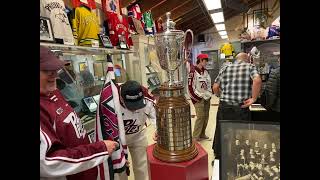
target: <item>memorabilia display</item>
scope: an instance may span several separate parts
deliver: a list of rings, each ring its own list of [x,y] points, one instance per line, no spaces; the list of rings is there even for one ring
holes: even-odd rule
[[[129,49],[129,47],[128,47],[126,39],[124,34],[120,34],[122,35],[118,35],[119,44],[118,42],[119,45],[117,46],[121,49]]]
[[[103,12],[112,12],[118,14],[120,14],[120,9],[119,0],[101,0],[101,3]]]
[[[72,20],[72,26],[74,38],[76,41],[76,45],[81,46],[93,46],[91,45],[98,41],[99,43],[99,39],[98,35],[100,31],[100,26],[99,28],[97,17],[95,13],[91,11],[90,7],[84,6],[80,6],[75,9],[75,12],[74,17]]]
[[[91,113],[96,112],[97,108],[97,104],[93,98],[93,97],[90,96],[90,97],[83,98],[83,100],[86,106]]]
[[[63,1],[64,0],[41,0],[40,3],[40,16],[46,17],[50,19],[52,25],[52,29],[54,36],[55,39],[57,39],[57,42],[60,42],[67,45],[74,45],[74,40],[69,20],[66,11],[65,5]]]
[[[113,46],[120,46],[119,41],[120,42],[127,44],[127,46],[132,46],[131,40],[130,42],[129,39],[129,25],[127,19],[122,15],[117,14],[112,12],[106,12],[107,24],[108,22],[109,35],[111,42]],[[124,38],[119,39],[119,35],[120,35]],[[123,47],[124,47],[124,45],[120,45]]]
[[[154,157],[162,161],[169,162],[181,162],[190,160],[197,156],[198,152],[194,142],[192,140],[190,104],[189,104],[184,95],[184,88],[181,81],[175,81],[174,76],[175,71],[183,62],[185,58],[183,53],[185,37],[188,32],[192,34],[192,30],[187,30],[185,34],[182,30],[175,30],[175,24],[170,17],[171,13],[167,11],[166,16],[167,16],[166,25],[164,32],[155,35],[155,42],[157,55],[159,59],[161,68],[167,72],[169,80],[161,85],[159,89],[160,93],[159,101],[156,104],[157,127],[158,135],[157,143],[153,151]]]
[[[108,48],[113,48],[112,44],[109,37],[105,35],[99,34],[98,34],[101,44],[102,42],[103,47]]]
[[[49,18],[41,17],[40,18],[40,41],[45,41],[54,42],[54,37],[53,33],[52,26],[51,22]]]
[[[272,122],[254,122],[232,121],[221,121],[220,125],[221,129],[221,142],[225,142],[221,145],[220,174],[220,179],[229,180],[252,179],[280,179],[280,124]]]
[[[103,63],[101,62],[94,62],[93,65],[94,72],[94,76],[99,77],[97,78],[102,78],[100,77],[104,76],[104,72],[102,71],[104,71],[103,67]]]
[[[225,57],[234,56],[235,52],[233,45],[229,42],[228,42],[226,43],[225,43],[221,46],[220,51],[220,53],[225,54]]]

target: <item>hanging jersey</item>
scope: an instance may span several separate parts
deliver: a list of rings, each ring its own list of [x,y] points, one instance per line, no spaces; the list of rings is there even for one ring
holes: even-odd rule
[[[92,45],[92,41],[99,41],[98,35],[100,31],[99,32],[99,27],[96,15],[88,9],[85,7],[79,7],[75,9],[75,16],[72,23],[73,31],[75,40],[76,40],[77,45],[82,46],[90,46]]]
[[[101,0],[102,10],[106,15],[106,12],[113,12],[120,15],[120,9],[119,0]]]
[[[95,0],[72,0],[73,7],[76,8],[82,6],[80,5],[84,5],[90,8],[91,9],[96,9],[96,4]]]
[[[119,35],[120,35],[124,36],[128,45],[131,46],[129,39],[129,27],[127,20],[124,16],[111,12],[107,12],[107,18],[109,31],[110,37],[111,42],[113,46],[117,46],[119,42]]]
[[[155,27],[156,25],[156,32],[159,33],[163,32],[164,30],[163,26],[163,22],[162,18],[158,18],[160,19],[156,20]]]
[[[142,17],[142,15],[139,4],[138,3],[128,8],[128,16],[130,16],[141,21]]]
[[[146,35],[150,35],[153,34],[153,21],[152,16],[150,11],[146,12],[143,14],[144,28]]]
[[[41,0],[40,5],[40,15],[49,18],[51,22],[53,30],[54,36],[55,38],[63,40],[64,44],[73,45],[74,45],[74,41],[72,33],[70,24],[66,11],[64,3],[62,0]]]
[[[234,49],[233,45],[229,43],[225,43],[220,49],[221,53],[224,53],[226,57],[227,56],[232,56],[234,51]]]

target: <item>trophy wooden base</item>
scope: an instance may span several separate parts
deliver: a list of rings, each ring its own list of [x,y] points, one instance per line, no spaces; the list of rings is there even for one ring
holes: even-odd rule
[[[191,146],[188,148],[183,150],[175,151],[169,151],[162,148],[157,144],[156,144],[154,149],[153,152],[154,157],[162,161],[167,162],[179,162],[188,161],[194,158],[198,155],[198,151],[196,147],[194,141]]]
[[[147,149],[148,166],[149,172],[149,179],[152,180],[209,180],[208,169],[208,155],[206,151],[202,148],[200,144],[195,143],[195,149],[197,149],[198,155],[191,160],[177,163],[172,163],[164,162],[159,160],[154,157],[153,153],[155,146],[155,144],[148,146]]]

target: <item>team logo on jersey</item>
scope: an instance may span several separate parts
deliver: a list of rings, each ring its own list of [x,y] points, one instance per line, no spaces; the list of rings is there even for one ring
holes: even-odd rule
[[[201,85],[201,88],[206,90],[207,88],[207,83],[204,81],[200,81]]]
[[[124,123],[126,134],[133,134],[139,132],[140,126],[141,125],[137,125],[135,124],[137,120],[129,119],[128,120],[124,120]]]
[[[68,124],[71,123],[74,128],[74,130],[76,134],[77,138],[85,138],[86,133],[86,129],[85,131],[84,127],[81,122],[80,118],[73,112],[71,112],[65,119],[63,122]]]
[[[58,115],[62,114],[63,110],[60,106],[56,111],[56,112]]]

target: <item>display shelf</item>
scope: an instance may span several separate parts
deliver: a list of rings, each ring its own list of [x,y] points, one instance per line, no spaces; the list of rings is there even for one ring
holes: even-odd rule
[[[260,42],[268,42],[279,41],[280,39],[281,38],[277,38],[275,39],[270,39],[260,40],[248,41],[244,41],[240,43],[242,44],[246,44]]]
[[[66,45],[60,44],[50,43],[40,42],[41,47],[42,46],[45,46],[53,50],[60,51],[61,51],[65,54],[70,55],[89,55],[87,54],[94,55],[104,55],[109,54],[113,55],[120,54],[127,54],[134,53],[134,51],[132,50],[113,49],[104,48],[100,48],[81,46]]]

